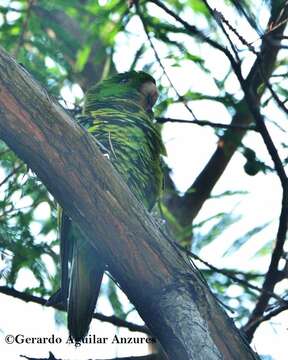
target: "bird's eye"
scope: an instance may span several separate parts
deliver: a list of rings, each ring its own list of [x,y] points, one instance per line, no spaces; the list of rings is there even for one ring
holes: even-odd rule
[[[120,80],[120,83],[126,83],[130,80],[128,78],[124,78]]]

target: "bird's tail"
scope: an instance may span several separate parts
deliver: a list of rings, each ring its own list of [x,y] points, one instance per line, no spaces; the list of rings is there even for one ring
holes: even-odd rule
[[[99,259],[94,248],[88,242],[81,239],[82,240],[76,240],[74,244],[73,257],[70,282],[68,305],[68,327],[70,335],[77,341],[81,341],[87,334],[94,311],[98,297],[105,267]]]

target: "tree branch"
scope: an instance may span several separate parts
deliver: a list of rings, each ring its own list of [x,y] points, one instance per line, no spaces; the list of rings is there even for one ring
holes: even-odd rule
[[[279,281],[279,276],[278,265],[283,253],[288,224],[288,179],[283,164],[276,148],[265,124],[264,119],[260,112],[259,107],[257,91],[252,88],[248,82],[243,79],[241,72],[241,70],[233,69],[244,92],[244,99],[260,133],[274,164],[276,171],[281,183],[283,195],[282,198],[282,204],[276,240],[276,244],[272,254],[270,265],[263,284],[263,290],[253,311],[248,321],[247,325],[248,325],[254,322],[254,326],[249,326],[249,330],[247,329],[246,334],[250,342],[259,323],[256,325],[255,320],[261,317],[265,311],[276,283]],[[288,1],[282,10],[288,11]],[[260,69],[258,69],[263,77],[262,68],[262,64],[260,64]],[[267,85],[267,79],[262,78],[264,83]],[[282,22],[280,18],[278,22]]]
[[[23,166],[24,164],[21,162],[19,165],[15,166],[11,172],[0,182],[0,187],[4,185],[8,180],[16,174],[17,174],[18,170],[20,170]]]
[[[246,324],[242,329],[242,330],[246,332],[246,333],[250,331],[251,328],[256,328],[262,323],[270,320],[274,317],[278,315],[282,312],[287,310],[288,308],[288,304],[286,303],[287,304],[283,304],[267,313],[266,315],[263,315]]]
[[[235,124],[225,124],[217,122],[213,122],[205,120],[184,120],[171,118],[163,117],[156,117],[156,121],[161,124],[167,123],[168,122],[175,123],[179,123],[195,125],[204,126],[209,126],[213,128],[233,129],[237,130],[237,129],[254,131],[258,131],[256,127],[252,126],[247,126]]]
[[[154,53],[155,57],[168,81],[171,87],[174,91],[179,100],[181,100],[185,107],[192,116],[194,120],[196,120],[196,116],[195,116],[193,111],[189,106],[185,98],[182,96],[180,94],[174,85],[164,66],[158,53],[154,45],[152,40],[144,17],[140,10],[139,4],[135,1],[136,10],[139,17],[142,23],[145,32],[149,42],[150,46],[152,49]]]
[[[167,198],[166,205],[183,227],[189,226],[193,220],[197,215],[205,202],[209,197],[213,188],[223,173],[246,133],[246,128],[253,122],[253,118],[247,106],[245,98],[243,98],[236,107],[236,112],[230,125],[232,127],[235,125],[244,127],[236,132],[233,128],[233,137],[230,128],[225,133],[219,140],[217,148],[207,164],[191,186],[183,196],[178,196],[175,194]],[[258,106],[265,89],[267,82],[273,72],[279,50],[278,46],[273,45],[272,40],[283,35],[286,24],[285,20],[288,15],[288,8],[285,6],[278,21],[279,26],[275,26],[274,30],[265,34],[262,39],[262,44],[258,56],[245,80],[245,82],[252,92],[256,94],[254,100]],[[207,43],[227,56],[233,68],[236,73],[240,68],[235,62],[229,51],[221,45],[206,36],[194,26],[188,23],[158,0],[150,0],[184,26],[184,28],[197,38]],[[273,10],[267,28],[275,21],[278,15]],[[261,86],[261,91],[258,90]]]
[[[159,0],[149,0],[149,2],[153,3],[159,7],[181,24],[182,24],[187,31],[193,36],[204,42],[205,42],[214,48],[224,53],[228,58],[231,57],[231,56],[228,50],[217,42],[207,36],[195,26],[190,24],[181,18],[181,17],[171,10]]]
[[[272,14],[267,27],[269,28],[269,24],[273,24],[273,30],[266,33],[262,40],[262,45],[259,54],[246,79],[243,79],[240,66],[231,60],[231,55],[227,56],[231,63],[233,69],[244,92],[244,97],[239,105],[238,110],[233,118],[231,125],[236,123],[247,126],[254,120],[270,155],[273,161],[283,189],[282,207],[280,217],[275,248],[272,255],[271,261],[263,286],[263,291],[247,325],[247,334],[250,341],[257,327],[255,320],[263,315],[275,286],[279,279],[278,274],[278,264],[283,252],[284,242],[286,238],[288,215],[288,190],[287,177],[284,170],[283,165],[273,142],[270,136],[259,110],[260,99],[264,91],[264,88],[259,93],[259,86],[269,87],[270,91],[268,80],[272,73],[279,49],[272,41],[282,35],[284,31],[288,14],[288,5],[287,1],[279,15],[274,12],[272,7]],[[204,202],[209,196],[211,191],[226,167],[246,132],[239,130],[237,139],[230,140],[231,129],[230,128],[220,140],[216,151],[202,172],[191,187],[183,197],[172,197],[168,206],[184,226],[189,225],[198,213]],[[164,6],[160,7],[179,22],[179,17]],[[187,30],[192,26],[182,20],[182,24]],[[206,1],[204,2],[214,17],[215,15]],[[152,2],[159,4],[159,0],[153,0]],[[248,326],[252,321],[255,326]],[[277,18],[277,24],[273,23]],[[276,6],[273,2],[271,6]],[[219,49],[224,53],[223,49]]]
[[[0,136],[28,165],[39,177],[94,247],[107,264],[110,272],[135,306],[147,325],[163,346],[169,358],[185,360],[199,358],[215,360],[220,358],[227,359],[258,359],[249,346],[214,298],[199,272],[167,237],[163,235],[161,230],[144,208],[135,198],[108,160],[99,150],[93,137],[71,120],[68,114],[50,99],[37,83],[0,48]]]
[[[197,255],[181,246],[177,244],[177,246],[189,256],[194,259],[199,261],[210,269],[222,274],[231,279],[237,283],[241,284],[244,286],[254,290],[260,293],[267,291],[268,295],[276,299],[280,302],[286,304],[286,301],[276,294],[270,291],[268,291],[252,284],[247,281],[242,279],[235,275],[231,273],[231,271],[226,269],[222,269],[218,268],[206,261],[201,258]]]
[[[260,113],[258,108],[254,106],[254,101],[247,88],[245,90],[245,96],[249,105],[249,107],[255,119],[257,126],[270,155],[274,163],[275,168],[281,183],[283,195],[282,196],[282,204],[275,246],[272,255],[268,271],[263,284],[263,290],[266,290],[260,296],[247,324],[243,329],[247,329],[246,333],[249,340],[251,340],[258,325],[255,321],[262,316],[268,304],[270,297],[267,291],[272,291],[279,280],[279,272],[278,268],[279,262],[283,254],[287,231],[288,221],[288,179],[281,160],[274,144],[267,129],[263,118]],[[254,326],[248,325],[254,322]]]
[[[284,113],[288,115],[288,108],[286,108],[285,104],[286,98],[285,101],[281,101],[280,99],[274,90],[272,86],[268,80],[266,83],[266,84],[270,91],[273,98],[279,107]]]

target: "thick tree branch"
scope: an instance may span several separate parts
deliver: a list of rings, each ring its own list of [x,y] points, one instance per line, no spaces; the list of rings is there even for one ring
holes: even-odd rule
[[[198,271],[179,250],[172,241],[168,240],[142,205],[138,203],[125,184],[119,177],[109,161],[99,150],[94,139],[70,119],[67,113],[51,100],[35,81],[0,48],[0,136],[30,167],[39,177],[83,232],[107,264],[112,276],[117,280],[152,332],[157,337],[171,359],[189,360],[194,359],[258,359],[214,298]]]
[[[269,29],[269,24],[273,24],[273,31],[268,31],[262,39],[262,46],[254,64],[251,69],[247,78],[243,79],[240,65],[231,59],[231,55],[227,56],[242,88],[244,96],[238,107],[238,110],[233,118],[231,125],[237,123],[248,127],[254,120],[270,155],[273,161],[283,189],[282,207],[280,216],[275,248],[273,252],[270,264],[263,286],[263,290],[249,321],[246,330],[250,341],[256,329],[259,324],[256,320],[262,316],[267,306],[275,285],[279,280],[278,265],[283,253],[284,242],[286,238],[288,215],[288,187],[287,178],[283,166],[273,142],[265,125],[264,120],[259,111],[260,100],[266,86],[271,90],[268,80],[272,73],[276,60],[279,48],[275,41],[283,34],[286,25],[288,13],[288,3],[283,4],[283,8],[277,11],[274,10],[278,3],[272,2],[272,14],[267,27]],[[193,185],[183,197],[171,197],[169,207],[183,225],[185,226],[189,225],[198,213],[204,202],[209,196],[214,186],[223,172],[246,132],[241,130],[232,137],[230,128],[220,140],[216,151],[204,169],[195,181]],[[191,29],[191,33],[195,33],[195,29],[185,22],[180,20],[178,16],[165,7],[161,5],[161,7],[183,25],[187,30]],[[207,1],[203,0],[213,17],[215,17],[215,13],[210,7]],[[161,4],[158,0],[153,1],[154,3]],[[225,35],[229,37],[224,29]],[[283,107],[278,104],[283,111]],[[223,49],[219,49],[224,53]],[[262,87],[261,91],[258,90]]]

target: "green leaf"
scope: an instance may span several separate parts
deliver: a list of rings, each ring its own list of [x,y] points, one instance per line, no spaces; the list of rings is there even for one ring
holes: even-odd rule
[[[271,222],[267,222],[267,223],[257,226],[247,232],[247,233],[240,237],[236,239],[230,247],[224,254],[224,256],[230,256],[240,249],[243,245],[247,243],[252,237],[258,234],[266,228]]]
[[[125,314],[121,303],[119,300],[117,292],[117,288],[114,282],[109,279],[108,286],[108,297],[110,301],[112,307],[114,311],[115,315],[123,319],[125,318]]]
[[[77,72],[81,72],[86,64],[88,59],[91,52],[91,48],[88,44],[87,46],[85,46],[80,50],[77,52],[75,65],[74,66],[75,71]]]
[[[195,253],[199,252],[202,248],[208,245],[221,235],[227,228],[236,222],[240,220],[241,216],[239,215],[234,215],[230,213],[220,213],[214,216],[215,219],[219,219],[209,230],[205,235],[203,235],[199,233],[195,233],[193,240],[193,250]],[[213,217],[208,219],[208,221],[209,221],[214,218]]]

